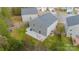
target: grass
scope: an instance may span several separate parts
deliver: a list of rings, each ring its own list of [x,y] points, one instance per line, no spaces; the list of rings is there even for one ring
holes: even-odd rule
[[[2,18],[0,18],[0,34],[3,35],[8,35],[8,26],[4,19]]]
[[[11,9],[6,7],[2,7],[4,8],[0,8],[2,9],[1,14],[5,17],[10,18],[12,14]]]
[[[59,15],[63,14],[61,15],[66,15],[66,11],[62,10],[60,9],[62,8],[58,8],[56,11],[57,14]]]
[[[64,28],[63,24],[58,23],[57,27],[56,28],[57,31],[61,33],[61,34],[60,35],[54,34],[54,36],[49,36],[43,43],[48,49],[49,50],[54,50],[57,51],[55,50],[60,51],[67,51],[78,50],[78,48],[74,47],[72,43],[72,39],[68,37],[66,37],[66,36],[62,34],[64,32]]]
[[[56,27],[56,31],[61,33],[65,32],[64,25],[63,23],[58,23]]]
[[[14,23],[19,22],[21,22],[22,21],[21,16],[14,16],[14,14],[11,18],[11,19]]]
[[[58,40],[58,37],[55,35],[54,36],[50,36],[43,43],[50,50],[52,50],[52,48],[54,49]],[[51,47],[53,47],[51,48]]]
[[[23,25],[23,27],[21,27],[12,31],[11,34],[11,36],[18,40],[23,40],[25,36],[25,33],[26,29]]]
[[[25,48],[25,50],[34,50],[36,45],[40,42],[39,41],[32,37],[26,34],[24,41],[25,46],[24,44]]]
[[[12,35],[10,36],[18,40],[23,40],[25,37],[26,28],[24,24],[23,24],[21,20],[22,20],[21,17],[22,16],[17,16],[13,15],[11,18],[11,20],[14,24],[18,24],[16,25],[21,27],[16,29],[14,29],[10,34]],[[21,26],[22,25],[24,26]]]

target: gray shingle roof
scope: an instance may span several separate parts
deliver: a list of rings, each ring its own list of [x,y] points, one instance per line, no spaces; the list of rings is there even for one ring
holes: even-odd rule
[[[67,18],[67,25],[70,26],[76,25],[79,24],[79,15],[75,16],[71,16]]]
[[[38,17],[34,20],[32,21],[35,22],[36,22],[45,26],[48,27],[56,21],[57,19],[53,14],[49,13],[46,14]]]
[[[27,8],[23,7],[25,8],[21,8],[21,11],[22,15],[34,14],[37,14],[38,12],[37,8],[33,7],[25,7]]]

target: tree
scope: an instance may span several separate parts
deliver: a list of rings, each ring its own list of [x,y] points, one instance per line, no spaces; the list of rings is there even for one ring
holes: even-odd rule
[[[0,51],[18,51],[23,50],[24,44],[22,40],[17,40],[10,37],[7,37],[0,35]]]
[[[5,18],[10,18],[12,15],[12,8],[4,7],[1,9],[1,12],[2,16],[7,17]]]
[[[0,35],[0,51],[3,50],[3,51],[7,51],[9,47],[9,44],[7,40],[8,40],[8,38],[4,36]]]
[[[58,23],[56,27],[56,30],[61,33],[63,33],[65,29],[64,28],[64,24],[62,23]]]
[[[9,35],[8,30],[8,26],[4,19],[2,18],[0,18],[0,34],[4,36],[8,36]]]
[[[10,37],[9,38],[8,40],[9,44],[9,49],[7,50],[12,51],[19,51],[23,49],[24,44],[22,40],[17,40]]]
[[[21,8],[17,7],[13,7],[15,8],[12,8],[12,14],[17,16],[21,15]]]

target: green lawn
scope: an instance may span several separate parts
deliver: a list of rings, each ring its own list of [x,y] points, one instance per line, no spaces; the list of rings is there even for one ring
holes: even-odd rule
[[[10,34],[11,34],[11,36],[18,40],[23,40],[25,36],[26,28],[27,27],[22,26],[24,27],[21,27],[12,31]]]
[[[2,18],[0,18],[0,34],[2,35],[6,35],[7,37],[8,33],[8,26],[4,19]]]
[[[12,16],[11,8],[6,7],[2,7],[4,8],[0,8],[2,9],[1,13],[4,17],[9,18]]]

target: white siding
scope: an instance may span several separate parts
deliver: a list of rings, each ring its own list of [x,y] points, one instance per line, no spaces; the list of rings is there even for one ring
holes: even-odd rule
[[[22,19],[24,23],[26,23],[36,18],[37,17],[39,16],[36,14],[34,15],[22,15]]]
[[[67,29],[67,35],[68,37],[73,36],[71,37],[76,37],[77,34],[79,37],[79,25],[74,25],[76,26],[72,26]],[[70,30],[71,30],[71,31],[70,32]],[[70,35],[71,34],[73,35]]]
[[[73,8],[72,7],[68,7],[67,10],[67,12],[72,12],[73,10]]]
[[[73,8],[72,7],[68,7],[67,10],[67,16],[73,16]],[[69,13],[71,14],[68,14]]]
[[[48,27],[47,32],[47,37],[51,32],[51,31],[55,30],[56,26],[58,21],[54,22],[51,26]]]

